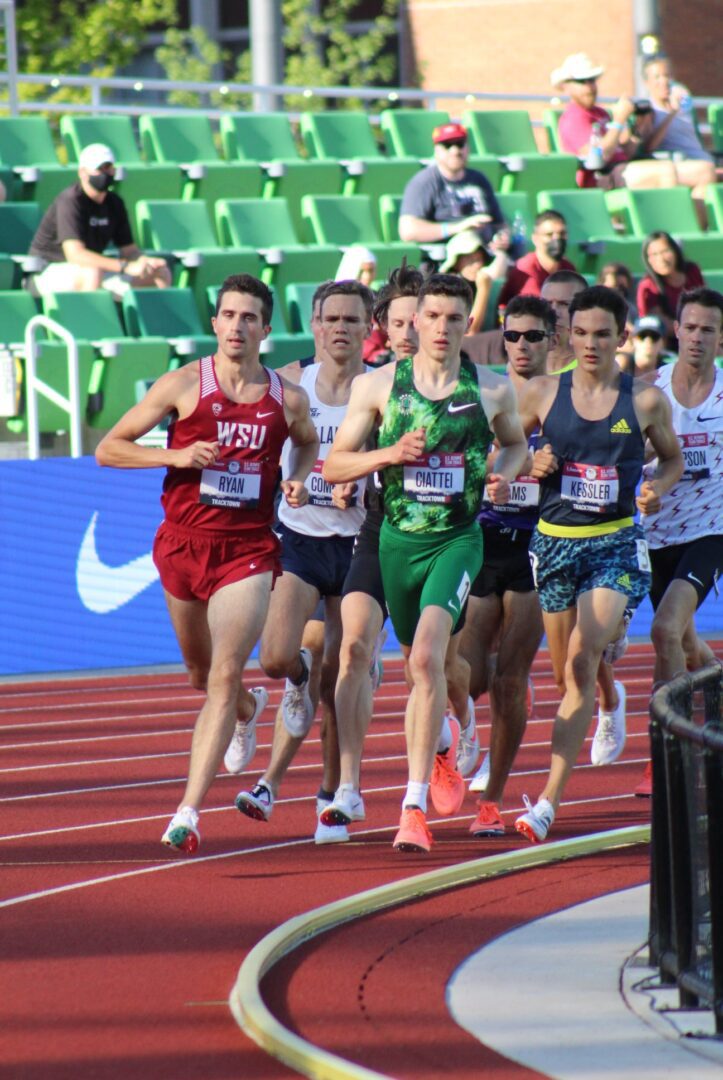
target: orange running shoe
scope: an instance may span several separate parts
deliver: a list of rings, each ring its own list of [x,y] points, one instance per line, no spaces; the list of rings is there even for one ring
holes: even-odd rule
[[[459,812],[463,802],[465,793],[464,779],[456,767],[457,749],[460,733],[460,725],[456,718],[449,716],[449,722],[452,733],[452,742],[450,748],[443,753],[436,753],[430,784],[430,793],[433,805],[438,814],[442,816],[451,816]]]
[[[634,790],[634,795],[638,797],[647,798],[652,797],[652,763],[650,760],[646,766],[641,780]]]
[[[422,810],[418,808],[408,808],[402,810],[400,826],[393,843],[394,850],[409,852],[430,852],[433,842],[433,837],[427,825],[425,816]]]
[[[495,837],[504,835],[505,829],[504,824],[501,818],[498,805],[493,802],[481,800],[478,804],[478,813],[476,818],[470,826],[469,831],[474,837]]]

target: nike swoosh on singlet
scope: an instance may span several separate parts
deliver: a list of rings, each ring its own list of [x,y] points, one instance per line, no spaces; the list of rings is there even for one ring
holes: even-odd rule
[[[262,413],[257,413],[256,416],[257,419],[265,418],[270,416],[273,415],[273,410],[268,412]]]
[[[475,402],[458,405],[449,404],[448,409],[448,413],[454,413],[468,409],[477,407],[477,403]]]
[[[694,581],[703,587],[703,582],[691,572],[689,572],[687,576],[690,580]]]
[[[76,585],[81,602],[89,610],[98,614],[107,614],[127,604],[157,580],[159,576],[151,552],[119,566],[108,565],[100,559],[96,547],[95,532],[98,515],[97,510],[93,515],[81,543],[76,566]]]
[[[715,416],[705,417],[699,414],[697,417],[697,422],[703,422],[712,421],[720,418]]]

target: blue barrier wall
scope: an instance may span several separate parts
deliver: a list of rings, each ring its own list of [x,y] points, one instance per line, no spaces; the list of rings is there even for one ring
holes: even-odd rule
[[[153,536],[162,516],[159,500],[164,470],[119,470],[99,468],[91,457],[78,460],[52,458],[36,462],[0,461],[0,675],[180,663],[180,657],[151,555]],[[723,630],[723,602],[711,594],[698,614],[697,623],[703,636],[719,637]],[[630,634],[647,637],[652,613],[647,600],[635,614]],[[399,647],[390,627],[386,650],[393,651]]]

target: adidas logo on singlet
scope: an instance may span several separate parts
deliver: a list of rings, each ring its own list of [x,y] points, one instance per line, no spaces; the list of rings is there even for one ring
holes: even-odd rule
[[[631,434],[631,429],[624,417],[610,428],[611,433],[620,434]]]

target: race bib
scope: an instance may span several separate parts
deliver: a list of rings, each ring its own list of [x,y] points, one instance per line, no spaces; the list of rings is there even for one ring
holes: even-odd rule
[[[322,476],[323,460],[317,460],[312,471],[309,475],[306,482],[306,486],[309,493],[309,504],[319,507],[329,508],[333,507],[332,496],[332,491],[333,485],[324,480]],[[355,495],[349,503],[350,506],[357,506],[357,499]]]
[[[405,494],[414,501],[432,503],[450,503],[460,498],[464,491],[465,469],[465,453],[443,454],[432,453],[423,456],[412,464],[405,465],[403,471],[403,485]]]
[[[561,484],[561,499],[573,509],[585,512],[600,513],[613,512],[617,506],[619,494],[619,481],[616,466],[598,466],[572,462],[568,462],[563,465]]]
[[[679,436],[684,463],[684,471],[681,478],[683,480],[695,481],[709,478],[711,474],[709,453],[710,447],[708,434],[703,432],[692,434],[683,434]]]
[[[510,498],[506,504],[492,504],[485,484],[483,499],[493,505],[495,510],[499,512],[514,512],[538,507],[540,490],[538,480],[528,476],[520,475],[510,484]]]
[[[199,501],[206,505],[228,508],[255,508],[258,504],[261,492],[261,474],[262,464],[258,462],[242,462],[232,460],[225,463],[218,463],[202,470],[200,486]]]

